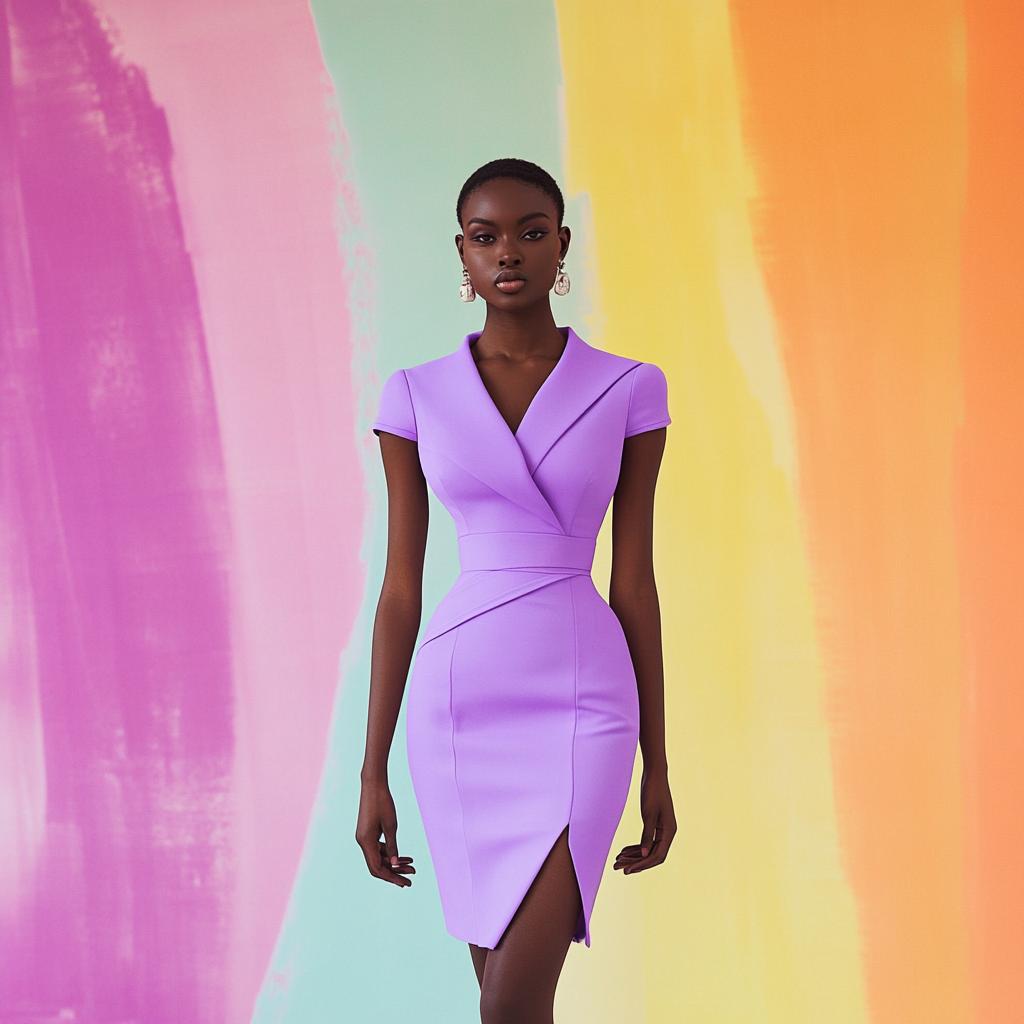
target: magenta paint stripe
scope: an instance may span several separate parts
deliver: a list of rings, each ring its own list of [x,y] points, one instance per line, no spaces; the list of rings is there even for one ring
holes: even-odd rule
[[[15,639],[15,699],[30,710],[35,687],[45,766],[45,820],[37,858],[22,860],[26,899],[2,922],[0,1012],[5,1019],[46,1018],[70,1009],[78,1020],[212,1021],[224,1018],[229,797],[234,741],[228,580],[229,536],[223,462],[194,276],[184,242],[170,168],[171,151],[166,122],[139,69],[115,59],[91,8],[81,0],[9,0],[2,10],[10,57],[3,80],[4,138],[4,236],[23,239],[25,247],[4,244],[3,386],[5,398],[3,479],[6,549],[25,570],[12,597],[27,627]]]
[[[45,835],[45,769],[26,519],[53,520],[52,467],[39,440],[43,425],[34,306],[16,159],[17,136],[10,88],[11,58],[5,19],[0,25],[0,149],[6,157],[0,161],[0,959],[6,948],[20,949],[28,939],[22,926],[22,914],[31,898],[35,871]]]

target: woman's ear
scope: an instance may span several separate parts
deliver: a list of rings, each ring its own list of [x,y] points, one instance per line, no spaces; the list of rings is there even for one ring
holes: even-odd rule
[[[564,259],[568,251],[571,239],[571,232],[568,226],[562,226],[558,232],[561,244],[560,251],[560,258]]]

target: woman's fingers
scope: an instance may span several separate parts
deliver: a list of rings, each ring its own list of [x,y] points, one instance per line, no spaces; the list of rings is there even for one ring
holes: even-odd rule
[[[647,850],[647,856],[643,855],[642,850],[635,855],[622,862],[621,867],[623,873],[629,875],[657,865],[663,862],[667,853],[667,846],[660,836],[653,840]]]
[[[369,872],[375,877],[402,887],[411,886],[411,880],[403,876],[414,874],[413,858],[399,856],[395,853],[393,863],[386,844],[379,838],[384,829],[380,829],[374,839],[363,837],[358,838],[358,844],[363,853]]]
[[[398,856],[392,857],[388,852],[386,842],[378,842],[381,870],[385,873],[381,876],[390,881],[396,881],[387,874],[416,874],[412,857]],[[411,884],[411,880],[407,880],[404,884]]]
[[[403,858],[399,856],[397,841],[397,820],[385,820],[382,827],[383,841],[379,844],[382,867],[385,873],[382,877],[402,887],[412,885],[411,880],[402,876],[411,873],[406,869],[411,862],[411,858]]]
[[[646,824],[640,844],[625,847],[619,854],[613,866],[614,870],[622,870],[624,874],[632,874],[662,864],[666,858],[676,831],[675,821],[671,818],[667,827],[663,828],[659,824],[649,830]]]
[[[413,864],[413,858],[406,856],[399,856],[393,859],[388,855],[386,844],[382,841],[378,841],[378,853],[381,860],[381,864],[392,870],[401,870]]]
[[[613,866],[614,870],[619,870],[630,864],[640,860],[641,858],[640,846],[638,844],[624,847],[618,854]]]
[[[388,863],[393,867],[397,866],[399,862],[397,839],[397,821],[385,821],[382,827],[384,855]]]
[[[379,868],[376,876],[401,887],[411,886],[412,880],[403,876],[416,873],[412,865],[412,857],[398,857],[396,845],[389,848],[387,841],[378,841]]]

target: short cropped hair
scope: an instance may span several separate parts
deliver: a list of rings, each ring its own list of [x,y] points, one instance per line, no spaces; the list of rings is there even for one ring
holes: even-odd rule
[[[504,158],[491,161],[474,171],[463,185],[458,197],[456,211],[458,220],[461,226],[464,206],[469,196],[490,181],[501,178],[510,178],[532,186],[540,190],[552,200],[556,208],[558,217],[558,226],[561,227],[564,215],[564,200],[561,190],[553,177],[541,167],[531,162],[514,158]]]

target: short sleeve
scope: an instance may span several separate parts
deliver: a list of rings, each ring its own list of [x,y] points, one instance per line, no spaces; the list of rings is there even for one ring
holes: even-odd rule
[[[414,411],[408,381],[404,370],[398,370],[387,379],[382,391],[378,414],[372,428],[375,434],[383,431],[414,441],[418,438]]]
[[[626,437],[665,427],[671,423],[668,410],[667,391],[667,383],[664,373],[655,364],[641,363],[632,374],[632,384],[625,433]]]

